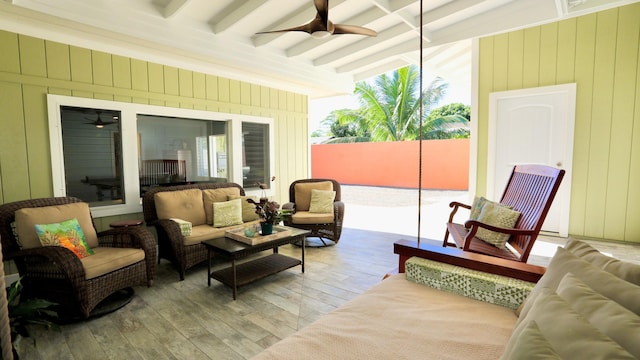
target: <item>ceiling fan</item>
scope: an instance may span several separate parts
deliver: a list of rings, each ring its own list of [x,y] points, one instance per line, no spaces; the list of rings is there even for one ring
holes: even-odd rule
[[[91,124],[95,126],[97,128],[103,128],[104,126],[113,124],[117,123],[116,119],[118,119],[116,117],[112,118],[115,120],[111,121],[103,121],[100,116],[102,112],[103,111],[97,110],[96,109],[97,119],[85,124]],[[91,120],[92,119],[84,118],[87,120]]]
[[[328,9],[329,7],[328,0],[314,0],[317,13],[314,19],[308,23],[298,26],[286,29],[270,31],[259,32],[256,34],[276,33],[294,31],[298,31],[305,32],[316,38],[324,38],[331,35],[342,34],[353,34],[371,36],[376,36],[377,32],[368,28],[353,25],[333,24],[328,18]]]

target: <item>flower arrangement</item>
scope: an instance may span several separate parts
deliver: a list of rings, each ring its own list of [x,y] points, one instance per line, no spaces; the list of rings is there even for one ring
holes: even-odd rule
[[[261,222],[268,224],[278,224],[282,219],[282,215],[280,211],[280,205],[274,201],[270,201],[266,198],[261,198],[259,202],[258,202],[250,198],[246,200],[255,206],[256,210],[256,214],[261,218]]]

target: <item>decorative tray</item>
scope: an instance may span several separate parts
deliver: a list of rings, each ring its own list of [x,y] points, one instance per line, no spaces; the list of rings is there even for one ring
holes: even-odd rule
[[[269,235],[262,235],[256,232],[253,237],[249,237],[244,234],[244,228],[240,228],[231,230],[225,232],[225,236],[234,240],[250,245],[254,245],[286,237],[291,234],[291,230],[283,227],[277,226],[273,226],[273,233]]]

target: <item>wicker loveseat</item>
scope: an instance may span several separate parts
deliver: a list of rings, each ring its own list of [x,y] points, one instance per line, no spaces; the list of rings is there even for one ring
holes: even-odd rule
[[[207,250],[201,241],[223,236],[225,231],[259,223],[254,207],[244,200],[245,193],[242,187],[235,183],[195,183],[193,184],[152,188],[143,195],[143,207],[144,219],[147,225],[155,227],[157,233],[159,257],[169,260],[176,266],[181,280],[184,280],[186,270],[202,262],[207,260]],[[213,204],[226,202],[239,197],[242,205],[242,223],[237,225],[220,227],[214,227]],[[180,219],[190,224],[190,234],[185,234],[178,223],[170,219]]]
[[[400,255],[400,273],[391,276],[344,305],[258,354],[253,360],[278,359],[569,359],[631,359],[640,357],[640,288],[640,265],[622,262],[606,256],[583,242],[570,241],[565,248],[559,248],[547,269],[532,265],[459,250],[401,240],[394,244],[395,252]]]

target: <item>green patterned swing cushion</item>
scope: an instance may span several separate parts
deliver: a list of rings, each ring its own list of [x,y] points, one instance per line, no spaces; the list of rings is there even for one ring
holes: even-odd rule
[[[516,310],[524,301],[534,287],[535,283],[487,273],[416,257],[411,257],[405,264],[405,271],[407,280],[441,290],[457,294],[485,302],[495,304]]]

